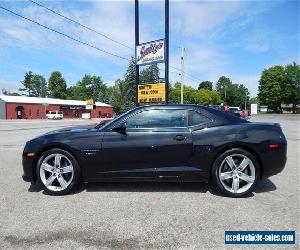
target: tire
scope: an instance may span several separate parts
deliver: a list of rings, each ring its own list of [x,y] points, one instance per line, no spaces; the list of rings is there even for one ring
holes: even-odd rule
[[[215,188],[222,193],[227,196],[237,198],[246,196],[253,191],[255,187],[260,176],[260,168],[259,164],[257,160],[252,154],[247,151],[243,149],[237,148],[233,148],[226,151],[217,157],[212,167],[211,172],[212,181]]]
[[[78,163],[72,154],[64,150],[57,148],[53,148],[43,153],[40,157],[37,164],[36,173],[38,184],[41,185],[44,191],[49,194],[56,195],[64,195],[69,193],[75,190],[80,181],[80,169]]]

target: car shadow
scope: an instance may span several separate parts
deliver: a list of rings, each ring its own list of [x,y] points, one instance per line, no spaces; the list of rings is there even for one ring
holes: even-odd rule
[[[82,184],[78,191],[79,192],[85,191],[88,192],[196,192],[205,193],[209,190],[208,183],[182,182],[106,182],[101,183],[86,183]]]
[[[40,185],[34,184],[30,184],[29,189],[28,187],[28,192],[39,192],[43,190]]]
[[[209,192],[214,195],[220,196],[224,196],[212,187],[207,183],[191,182],[103,182],[95,183],[83,183],[77,188],[73,194],[80,193],[84,191],[89,192],[193,192],[204,193]],[[258,182],[254,192],[249,194],[247,197],[252,197],[255,195],[253,193],[259,193],[270,192],[276,190],[275,184],[269,179],[263,179]],[[31,184],[27,192],[42,192],[46,194],[39,185]]]
[[[260,180],[257,184],[256,189],[255,187],[254,193],[261,193],[275,191],[277,189],[275,184],[269,179],[264,179]]]

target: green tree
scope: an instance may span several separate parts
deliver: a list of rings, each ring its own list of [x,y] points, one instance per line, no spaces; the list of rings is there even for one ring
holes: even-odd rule
[[[25,73],[24,80],[20,83],[24,86],[18,89],[20,90],[18,91],[27,92],[27,96],[33,96],[32,94],[34,87],[32,83],[32,79],[33,75],[31,71],[29,71]]]
[[[234,96],[232,101],[230,101],[234,104],[231,106],[237,106],[242,107],[244,108],[246,104],[246,109],[249,102],[250,97],[249,96],[250,94],[247,88],[242,84],[233,84],[234,88],[234,90],[233,90],[236,94]]]
[[[72,86],[67,89],[67,94],[69,99],[82,100],[86,100],[91,98],[95,101],[108,102],[109,98],[108,88],[107,87],[103,82],[100,76],[93,75],[93,76],[87,74],[83,76],[83,78],[74,86]]]
[[[189,86],[184,86],[183,91],[184,99],[184,103],[187,104],[200,104],[205,105],[214,104],[219,105],[222,101],[220,95],[217,91],[213,91],[208,89],[204,89],[196,90],[193,88]],[[176,82],[173,88],[171,86],[169,96],[170,102],[175,104],[180,103],[180,99],[181,87],[180,83]]]
[[[52,72],[49,78],[48,83],[49,96],[55,98],[66,99],[67,97],[67,93],[66,88],[67,90],[67,85],[65,80],[62,76],[62,75],[59,71],[56,71]]]
[[[265,105],[272,107],[274,111],[275,110],[281,109],[281,105],[284,99],[285,95],[284,96],[285,89],[284,85],[285,75],[285,71],[284,67],[280,65],[275,65],[277,66],[274,66],[264,70],[259,81],[259,85],[258,94],[260,104]]]
[[[180,102],[181,84],[182,83],[176,82],[173,88],[172,86],[171,86],[169,94],[169,102],[175,104],[179,104]],[[194,91],[195,91],[192,87],[184,85],[183,88],[183,99],[185,104],[190,104],[194,103]]]
[[[258,104],[259,102],[257,95],[256,97],[253,97],[249,99],[249,104]]]
[[[38,74],[34,74],[32,78],[32,82],[34,87],[33,92],[33,96],[42,97],[46,97],[47,95],[47,84],[46,80],[43,76]]]
[[[224,101],[226,103],[228,103],[228,100],[230,100],[230,98],[228,98],[228,93],[230,93],[230,87],[232,87],[232,82],[229,78],[225,76],[221,76],[218,80],[216,84],[216,90],[220,93],[221,97]]]
[[[220,96],[219,92],[212,90],[211,93],[211,100],[210,104],[215,105],[220,105],[222,102],[221,96]]]
[[[127,86],[128,86],[125,80],[117,79],[114,85],[114,86],[111,87],[111,102],[110,102],[112,105],[115,113],[118,114],[125,112],[130,109],[130,107],[134,104],[132,104],[131,100],[128,99],[125,93],[127,93]]]
[[[217,91],[218,91],[221,96],[221,99],[227,104],[231,106],[235,106],[244,107],[245,103],[249,103],[249,94],[250,94],[247,88],[242,84],[233,84],[229,77],[221,76],[218,80],[216,86]]]
[[[142,70],[140,74],[140,83],[158,83],[159,81],[159,69],[157,65],[158,64],[151,64],[150,66]]]
[[[19,88],[19,91],[26,91],[28,96],[37,97],[46,97],[47,95],[47,83],[45,79],[42,75],[36,74],[32,74],[31,70],[30,72],[26,72],[24,79],[21,83],[24,87],[23,88]]]
[[[78,85],[74,85],[69,87],[66,89],[67,96],[67,99],[80,100],[81,100],[81,87],[77,86]]]
[[[169,88],[169,103],[174,104],[179,104],[180,102],[180,90],[176,88]]]
[[[210,81],[203,81],[199,84],[198,89],[198,90],[202,89],[206,89],[211,90],[213,89],[213,83]]]
[[[217,105],[221,104],[222,101],[220,95],[217,91],[213,91],[208,89],[201,89],[199,90],[195,90],[195,99],[194,103],[196,104],[209,105]]]
[[[292,104],[293,106],[293,113],[296,113],[296,105],[300,103],[300,65],[295,63],[291,64],[290,64],[285,67],[284,78],[285,85],[284,88],[285,89],[284,94],[284,102],[287,104]]]
[[[126,100],[124,109],[127,110],[135,106],[136,96],[135,77],[136,77],[135,70],[135,59],[132,57],[129,63],[128,68],[125,74],[124,82],[119,86],[122,94]],[[118,83],[120,83],[119,80]]]
[[[218,80],[216,84],[216,90],[219,91],[224,89],[226,87],[224,86],[228,86],[232,85],[232,81],[230,80],[231,79],[225,76],[221,76]]]

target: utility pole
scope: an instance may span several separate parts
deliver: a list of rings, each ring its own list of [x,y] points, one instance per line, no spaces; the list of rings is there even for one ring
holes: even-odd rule
[[[181,104],[183,104],[183,94],[184,78],[184,50],[185,50],[182,46],[181,51],[181,75],[180,73],[181,79],[181,97],[180,101],[181,99]]]
[[[225,102],[227,105],[226,100],[226,84],[225,87]]]
[[[165,73],[165,103],[169,103],[169,0],[165,0],[165,28],[164,51]],[[139,66],[137,62],[137,48],[139,44],[139,1],[135,0],[135,50],[136,62],[135,69],[136,77],[135,75],[136,99],[136,106],[140,105],[139,104],[138,96],[139,74]],[[152,63],[155,62],[154,60]],[[152,41],[155,42],[157,41]]]
[[[245,111],[247,108],[247,90],[245,93]]]

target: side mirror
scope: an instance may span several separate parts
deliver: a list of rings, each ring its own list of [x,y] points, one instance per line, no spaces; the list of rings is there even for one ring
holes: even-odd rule
[[[123,123],[118,126],[114,128],[113,127],[113,131],[114,131],[121,134],[126,135],[126,125],[127,124]]]

